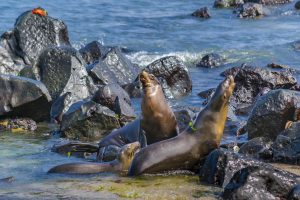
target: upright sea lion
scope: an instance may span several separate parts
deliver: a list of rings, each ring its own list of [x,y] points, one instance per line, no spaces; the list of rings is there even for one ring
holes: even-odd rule
[[[135,175],[139,175],[143,173],[149,173],[162,172],[172,170],[187,169],[187,170],[191,169],[199,162],[201,158],[210,153],[213,149],[218,148],[222,137],[227,116],[229,99],[234,89],[235,85],[233,77],[229,76],[217,87],[216,91],[208,104],[198,115],[193,125],[184,131],[176,137],[149,145],[136,154],[132,162],[128,175],[132,176]]]
[[[162,88],[157,80],[154,75],[150,74],[145,71],[142,71],[139,77],[141,82],[143,86],[144,94],[141,106],[142,112],[141,127],[145,132],[147,139],[148,144],[151,144],[160,141],[168,139],[174,137],[178,134],[178,129],[177,125],[176,118],[172,110],[168,104],[165,98]]]
[[[49,173],[59,173],[80,174],[89,174],[105,172],[113,172],[122,173],[127,172],[129,167],[136,152],[140,149],[140,145],[139,142],[135,142],[123,146],[120,151],[118,156],[115,160],[110,162],[94,163],[89,163],[85,162],[81,163],[70,163],[56,166],[56,167],[51,168],[48,172]]]
[[[114,159],[115,152],[118,152],[118,148],[120,148],[124,145],[133,142],[138,141],[141,143],[141,147],[144,148],[147,144],[151,144],[155,142],[167,139],[173,137],[177,135],[177,124],[175,116],[172,110],[169,106],[166,100],[162,89],[157,80],[153,75],[143,71],[139,77],[141,82],[143,86],[144,94],[141,106],[142,114],[142,119],[138,119],[115,131],[103,138],[99,145],[99,154],[98,158],[102,161],[108,161]]]

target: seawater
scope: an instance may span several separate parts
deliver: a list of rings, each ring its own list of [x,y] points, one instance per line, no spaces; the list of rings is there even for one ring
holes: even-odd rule
[[[299,26],[300,12],[293,9],[294,3],[280,6],[266,7],[267,16],[261,19],[239,19],[232,13],[232,9],[212,9],[213,0],[180,0],[166,1],[154,0],[150,1],[142,0],[77,0],[54,0],[48,1],[8,0],[0,2],[0,32],[2,33],[13,28],[16,18],[23,12],[38,6],[45,8],[52,17],[60,19],[65,22],[68,27],[70,39],[73,46],[78,49],[90,42],[95,40],[109,46],[121,46],[126,48],[130,51],[126,56],[133,62],[143,67],[155,60],[164,56],[175,55],[181,58],[188,67],[193,83],[193,91],[189,96],[179,100],[170,100],[171,106],[182,105],[201,106],[201,99],[196,95],[201,91],[214,87],[223,79],[219,74],[227,68],[247,63],[262,67],[272,62],[288,65],[299,70],[300,64],[300,52],[293,49],[292,43],[300,39],[300,31]],[[179,176],[146,178],[137,183],[131,183],[132,179],[123,178],[110,174],[91,176],[54,176],[46,174],[47,170],[53,166],[62,163],[81,160],[76,158],[68,158],[50,152],[52,145],[63,140],[61,139],[48,137],[47,128],[39,131],[38,135],[4,133],[0,133],[0,178],[14,176],[16,180],[14,183],[0,185],[0,199],[16,199],[91,198],[110,199],[119,197],[142,198],[149,197],[144,195],[154,193],[158,188],[174,182],[179,183],[171,188],[165,187],[157,193],[164,197],[172,198],[180,197],[184,198],[213,197],[219,191],[211,187],[205,187],[198,184],[195,177],[186,175]],[[212,52],[221,54],[227,60],[225,65],[216,69],[201,69],[194,67],[202,56]],[[190,14],[197,9],[207,5],[213,18],[205,20],[193,17]],[[140,99],[132,99],[133,105],[138,114],[140,111]],[[141,190],[135,190],[127,185],[132,185]],[[128,191],[120,191],[120,187],[127,188]],[[300,75],[296,74],[298,80]]]

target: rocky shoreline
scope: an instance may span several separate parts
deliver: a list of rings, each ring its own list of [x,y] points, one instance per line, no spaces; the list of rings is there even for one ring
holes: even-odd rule
[[[180,58],[173,56],[163,57],[153,62],[144,68],[137,66],[130,61],[119,47],[108,47],[94,41],[79,50],[72,47],[70,43],[66,24],[60,20],[47,16],[41,16],[28,11],[20,15],[17,19],[13,30],[5,32],[0,38],[0,90],[3,95],[0,99],[0,130],[19,131],[33,131],[37,128],[36,122],[51,122],[59,124],[59,135],[72,141],[95,142],[107,135],[115,129],[118,129],[137,118],[131,103],[131,98],[141,97],[143,94],[138,77],[139,73],[144,70],[154,75],[158,80],[166,97],[170,99],[180,99],[190,94],[192,90],[192,83],[188,69]],[[299,176],[276,168],[268,163],[276,162],[299,165],[299,143],[300,134],[299,117],[300,88],[294,75],[297,71],[287,67],[272,63],[266,67],[256,67],[245,64],[238,67],[233,67],[223,72],[221,76],[233,75],[236,87],[230,101],[230,114],[226,125],[227,129],[232,135],[245,133],[249,140],[247,143],[241,144],[238,153],[232,149],[230,145],[224,145],[225,149],[217,149],[210,153],[198,168],[199,177],[201,182],[218,186],[224,189],[221,197],[225,199],[299,199]],[[290,1],[221,1],[217,0],[214,7],[238,7],[238,16],[244,18],[253,18],[263,15],[262,6],[286,3]],[[184,130],[194,118],[199,111],[185,107],[175,111],[180,130]],[[223,65],[226,61],[222,56],[215,54],[209,54],[204,56],[196,67],[213,68]],[[201,92],[200,96],[206,99],[204,103],[208,103],[214,92],[213,88],[208,91]],[[193,16],[209,18],[207,9],[201,9]],[[236,116],[244,116],[247,120],[240,123],[235,121]]]

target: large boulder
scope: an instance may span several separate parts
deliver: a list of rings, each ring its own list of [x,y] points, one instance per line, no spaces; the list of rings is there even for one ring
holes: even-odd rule
[[[268,92],[268,88],[272,90],[281,88],[286,89],[292,88],[293,86],[297,84],[296,78],[293,77],[291,73],[285,72],[279,72],[261,68],[244,65],[240,66],[242,67],[237,67],[231,68],[223,72],[221,75],[226,76],[233,75],[236,85],[234,92],[230,100],[230,104],[237,108],[241,107],[250,106],[256,101],[259,96],[263,95]]]
[[[47,48],[53,46],[70,45],[68,34],[67,26],[61,21],[53,18],[49,16],[42,16],[34,14],[30,11],[26,11],[17,18],[14,28],[9,37],[2,37],[3,40],[9,40],[7,41],[1,41],[1,43],[9,43],[15,45],[10,47],[12,52],[23,59],[27,65],[33,66],[36,62],[41,52]]]
[[[80,53],[87,64],[92,64],[97,61],[103,58],[107,53],[109,49],[97,41],[94,41],[87,44],[87,45],[79,50]]]
[[[281,199],[285,199],[293,188],[298,183],[296,175],[277,169],[271,165],[245,156],[222,149],[217,149],[210,153],[206,158],[204,164],[200,168],[200,182],[211,184],[225,188],[222,196],[226,199],[253,199],[270,199],[268,198],[259,198],[262,197],[286,197]]]
[[[14,32],[6,32],[1,36],[0,43],[0,73],[3,74],[18,75],[19,73],[26,65],[23,59],[17,55],[15,51],[16,51],[17,42],[14,36]]]
[[[253,166],[248,167],[244,168],[235,173],[229,184],[225,187],[222,195],[223,199],[240,200],[250,200],[273,199],[287,199],[293,189],[298,183],[296,175],[280,170],[271,167]]]
[[[241,18],[256,18],[261,17],[265,15],[264,13],[263,6],[261,4],[255,3],[246,3],[242,5],[237,9],[237,16]]]
[[[108,108],[96,103],[92,101],[81,101],[83,102],[78,102],[72,105],[68,111],[63,115],[61,124],[60,129],[62,136],[70,139],[86,141],[95,141],[100,139],[111,131],[116,128],[121,128],[119,123],[118,118],[115,113]]]
[[[208,184],[216,185],[217,186],[224,187],[228,184],[235,173],[241,169],[250,166],[267,166],[267,164],[251,158],[237,154],[228,150],[222,149],[216,149],[209,154],[206,158],[204,164],[200,168],[200,182]]]
[[[248,135],[249,139],[257,137],[265,137],[274,140],[280,132],[284,130],[286,125],[287,121],[292,121],[294,118],[294,114],[297,107],[297,103],[300,102],[300,92],[289,90],[280,89],[271,91],[265,95],[261,96],[257,101],[248,119],[247,124]]]
[[[275,5],[289,3],[293,0],[244,0],[246,4],[248,2],[261,4],[266,5]]]
[[[214,5],[215,8],[223,8],[236,7],[240,5],[244,4],[244,0],[215,0]]]
[[[45,85],[38,81],[22,77],[0,74],[0,91],[1,95],[0,102],[0,118],[17,117],[27,117],[32,119],[36,121],[43,121],[49,119],[49,115],[51,103],[51,97]]]
[[[109,51],[103,58],[103,59],[89,66],[88,65],[88,69],[89,73],[95,82],[99,84],[105,84],[116,83],[120,85],[125,85],[133,82],[137,76],[139,72],[139,69],[132,64],[129,59],[125,57],[119,48],[115,47],[114,47],[109,50]]]
[[[40,72],[40,80],[46,85],[53,100],[55,100],[60,96],[64,95],[65,93],[70,92],[71,96],[70,100],[68,104],[64,110],[68,110],[69,106],[73,103],[91,96],[96,90],[96,88],[87,73],[85,67],[85,63],[78,51],[70,47],[52,47],[45,50],[40,56],[38,60],[37,66]]]
[[[159,80],[160,84],[162,87],[165,95],[169,98],[180,98],[188,95],[192,90],[192,82],[189,76],[189,73],[187,68],[181,60],[175,56],[169,56],[157,60],[148,65],[145,69],[147,72],[152,74]]]
[[[291,125],[291,127],[285,130],[281,133],[277,137],[275,141],[272,146],[273,154],[273,160],[277,162],[280,162],[294,164],[298,164],[299,166],[300,160],[300,122],[296,122]]]

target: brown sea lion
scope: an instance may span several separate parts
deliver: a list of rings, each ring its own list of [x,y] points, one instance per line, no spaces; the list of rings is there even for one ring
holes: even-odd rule
[[[98,157],[100,161],[108,161],[114,159],[115,152],[124,145],[133,142],[138,141],[141,143],[141,147],[144,148],[147,144],[151,144],[155,142],[163,140],[176,136],[178,132],[177,129],[177,124],[175,116],[172,110],[168,104],[166,100],[162,89],[157,80],[153,75],[143,71],[139,76],[141,82],[143,86],[144,94],[141,106],[142,113],[142,117],[113,132],[102,139],[99,144],[99,155]]]
[[[139,77],[141,82],[143,86],[144,94],[141,106],[142,114],[141,127],[145,132],[147,139],[147,143],[150,144],[160,141],[168,139],[174,137],[178,134],[178,129],[177,125],[176,118],[172,110],[168,104],[165,98],[162,88],[157,80],[154,75],[150,74],[145,71],[142,71]]]
[[[126,145],[122,147],[119,153],[118,158],[113,161],[109,162],[95,163],[81,162],[83,163],[70,163],[56,166],[56,167],[51,168],[48,172],[49,173],[58,173],[79,174],[89,174],[105,172],[113,172],[122,173],[127,172],[129,167],[136,152],[140,149],[140,145],[139,142],[135,142]]]
[[[143,149],[136,154],[132,162],[128,175],[132,176],[144,173],[154,173],[175,170],[188,170],[193,169],[194,166],[197,165],[201,158],[210,153],[214,149],[219,147],[223,133],[228,110],[228,101],[234,89],[235,85],[233,77],[229,76],[217,87],[216,91],[208,104],[198,115],[193,125],[181,133],[176,137],[152,144]]]

